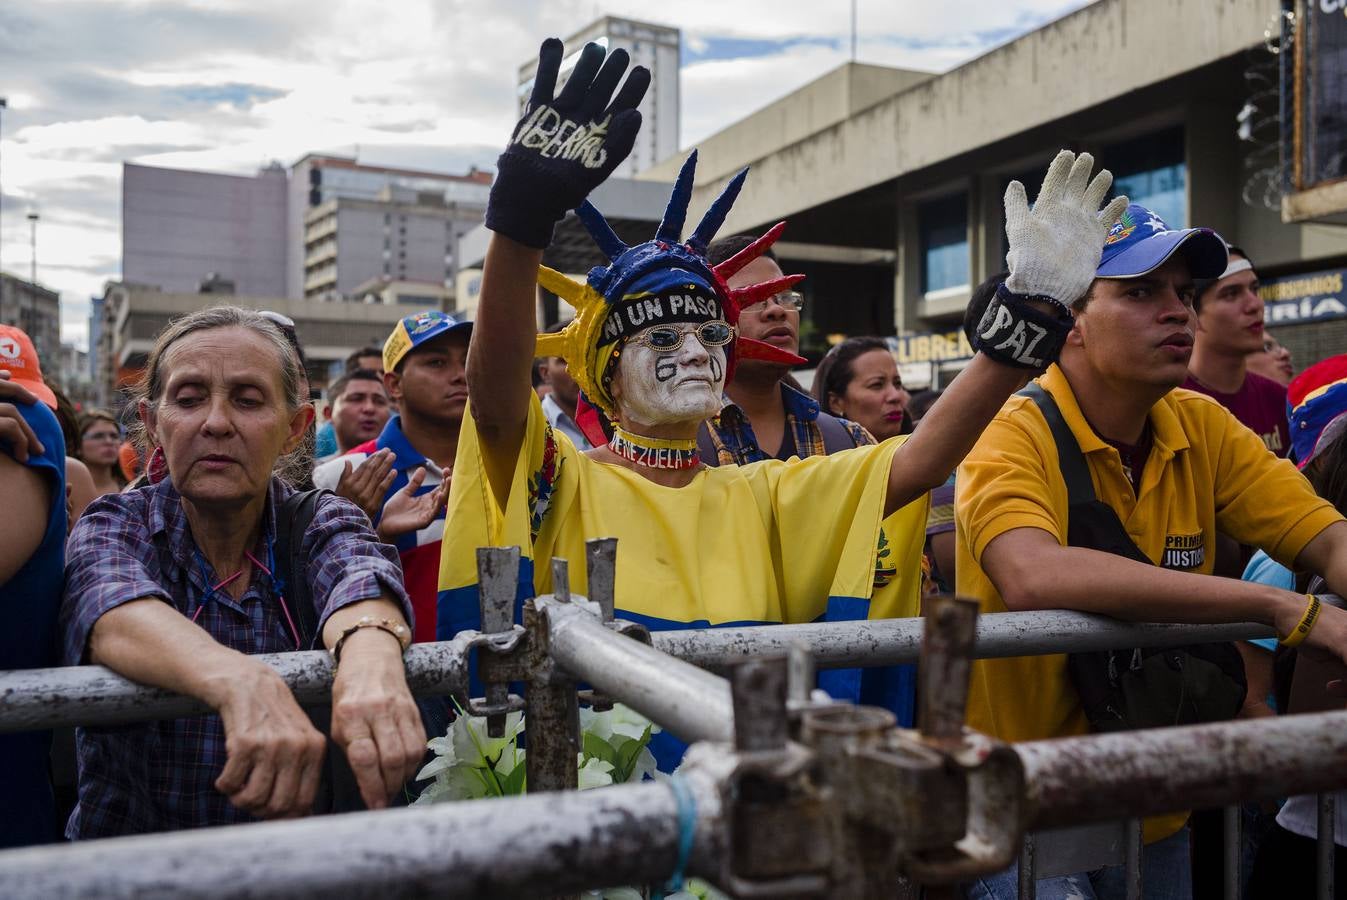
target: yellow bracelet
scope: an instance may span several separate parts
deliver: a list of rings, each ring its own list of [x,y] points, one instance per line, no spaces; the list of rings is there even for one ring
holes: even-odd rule
[[[1315,624],[1319,616],[1321,608],[1321,601],[1316,595],[1307,595],[1309,602],[1304,613],[1299,622],[1286,637],[1278,642],[1284,647],[1296,647],[1305,640]]]

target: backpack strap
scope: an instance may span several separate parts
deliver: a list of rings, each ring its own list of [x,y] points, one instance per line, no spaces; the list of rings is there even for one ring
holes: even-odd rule
[[[1048,424],[1058,451],[1060,469],[1067,488],[1069,505],[1074,506],[1096,500],[1093,484],[1084,456],[1076,439],[1064,419],[1054,398],[1036,382],[1031,382],[1017,394],[1026,397],[1034,401]]]
[[[303,538],[314,518],[322,495],[333,493],[325,489],[313,489],[306,491],[297,491],[287,498],[277,511],[275,543],[276,565],[280,591],[287,596],[294,612],[301,648],[314,649],[319,645],[318,616],[307,575],[307,560],[303,555]]]
[[[857,442],[842,420],[821,409],[815,421],[820,431],[826,456],[842,450],[851,449],[857,446]]]

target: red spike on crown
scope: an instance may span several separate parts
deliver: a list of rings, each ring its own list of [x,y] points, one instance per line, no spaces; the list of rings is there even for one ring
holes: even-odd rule
[[[759,257],[776,242],[786,227],[786,222],[782,221],[778,223],[749,245],[728,259],[713,267],[713,271],[722,279],[727,281],[751,262]]]
[[[740,288],[729,290],[729,297],[732,305],[739,311],[770,298],[776,294],[793,286],[805,278],[804,274],[794,274]]]

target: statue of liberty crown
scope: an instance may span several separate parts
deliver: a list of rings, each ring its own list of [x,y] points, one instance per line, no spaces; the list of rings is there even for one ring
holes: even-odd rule
[[[610,264],[591,269],[584,285],[545,266],[540,266],[538,282],[576,308],[576,318],[562,331],[537,337],[537,356],[560,356],[568,361],[571,374],[585,395],[593,400],[612,418],[612,402],[596,373],[594,364],[603,323],[614,307],[623,301],[630,286],[648,274],[669,269],[679,269],[700,281],[715,294],[730,325],[736,325],[742,310],[802,281],[804,275],[789,275],[731,290],[726,281],[764,253],[782,235],[786,222],[779,222],[749,246],[714,267],[707,260],[706,251],[733,206],[748,174],[747,167],[735,174],[685,242],[681,238],[691,194],[698,153],[694,149],[682,167],[654,239],[629,247],[618,237],[600,211],[586,200],[575,211]],[[803,361],[770,345],[740,339],[736,347],[743,356],[792,363]],[[729,354],[727,380],[732,377],[735,354]]]

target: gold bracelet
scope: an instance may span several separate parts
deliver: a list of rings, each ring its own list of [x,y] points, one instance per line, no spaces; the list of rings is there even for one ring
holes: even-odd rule
[[[349,637],[358,631],[365,628],[375,628],[390,634],[398,641],[401,650],[404,654],[411,643],[411,635],[406,625],[387,619],[378,619],[372,616],[366,615],[357,620],[354,624],[344,630],[335,643],[331,651],[334,664],[334,668],[339,665],[342,646]]]
[[[1317,596],[1307,594],[1309,602],[1299,622],[1286,637],[1278,641],[1283,647],[1296,647],[1305,640],[1318,619],[1321,609],[1321,601]]]

